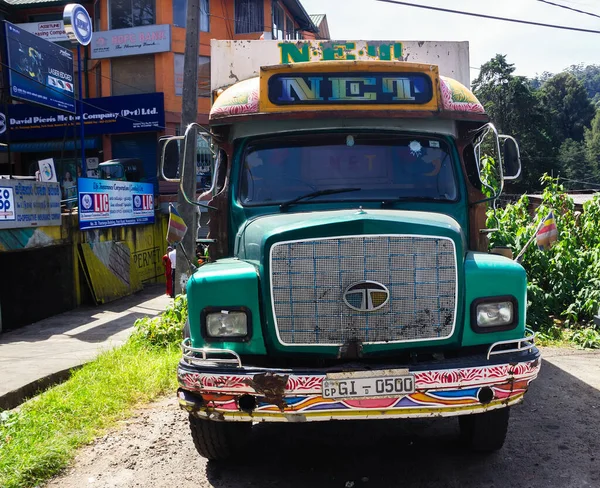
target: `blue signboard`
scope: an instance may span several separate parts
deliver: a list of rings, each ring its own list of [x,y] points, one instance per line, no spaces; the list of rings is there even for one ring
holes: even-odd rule
[[[150,224],[154,223],[154,189],[153,184],[123,181],[79,178],[78,183],[79,213],[79,226],[81,230],[120,226],[127,225]]]
[[[71,113],[75,113],[75,100],[73,60],[73,55],[71,51],[28,32],[6,21],[4,31],[6,42],[6,58],[8,66],[8,81],[11,88],[11,96],[16,99],[49,107]]]
[[[432,82],[428,75],[420,73],[313,73],[291,74],[275,74],[268,79],[268,95],[271,102],[277,105],[376,104],[424,104],[429,102],[433,96]]]
[[[151,94],[130,95],[85,99],[83,117],[86,136],[138,132],[159,131],[165,126],[164,93],[149,93]],[[23,104],[8,105],[8,114],[0,114],[0,120],[5,116],[6,124],[10,132],[10,142],[17,142],[29,140],[38,140],[61,139],[75,136],[80,118],[79,114],[71,115],[61,113],[41,107]],[[0,140],[6,137],[6,133],[2,133]]]

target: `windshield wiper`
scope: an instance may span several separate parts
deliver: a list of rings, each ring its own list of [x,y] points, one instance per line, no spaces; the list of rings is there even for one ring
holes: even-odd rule
[[[399,197],[385,200],[381,202],[381,206],[388,206],[395,203],[400,202],[430,202],[447,201],[445,202],[452,201],[446,198],[436,197],[409,196],[401,196]]]
[[[324,189],[311,192],[297,197],[293,199],[287,201],[280,204],[280,209],[282,212],[286,210],[291,205],[300,201],[305,200],[311,199],[320,196],[325,195],[329,195],[348,192],[360,191],[362,188],[332,188],[328,189]]]

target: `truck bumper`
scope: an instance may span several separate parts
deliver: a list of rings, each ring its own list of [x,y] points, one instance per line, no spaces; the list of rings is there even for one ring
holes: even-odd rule
[[[481,355],[410,365],[383,365],[367,368],[364,364],[346,365],[342,367],[310,370],[245,367],[240,364],[236,367],[224,366],[220,363],[205,365],[192,364],[184,359],[178,365],[178,398],[181,407],[197,416],[217,421],[294,422],[357,419],[430,417],[435,416],[453,416],[480,413],[521,403],[531,381],[537,377],[541,364],[539,350],[532,345],[529,349],[492,356]],[[415,392],[410,394],[372,398],[323,398],[323,382],[330,372],[365,372],[384,375],[399,369],[407,370],[414,378]]]

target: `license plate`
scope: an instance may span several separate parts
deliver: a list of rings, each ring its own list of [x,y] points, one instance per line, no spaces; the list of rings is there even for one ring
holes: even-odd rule
[[[347,399],[354,398],[395,397],[410,394],[415,392],[415,386],[414,375],[409,374],[407,370],[392,370],[384,372],[380,371],[376,372],[365,372],[333,373],[327,374],[322,385],[322,394],[323,398]]]

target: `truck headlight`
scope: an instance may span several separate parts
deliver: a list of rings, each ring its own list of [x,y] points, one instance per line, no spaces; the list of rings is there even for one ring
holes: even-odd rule
[[[480,303],[476,305],[476,322],[477,326],[483,328],[508,326],[514,323],[514,305],[512,300],[493,302],[492,301]]]
[[[216,312],[208,312],[205,316],[206,332],[208,337],[213,338],[239,338],[248,336],[248,319],[247,314],[243,311],[234,311],[223,310]]]

